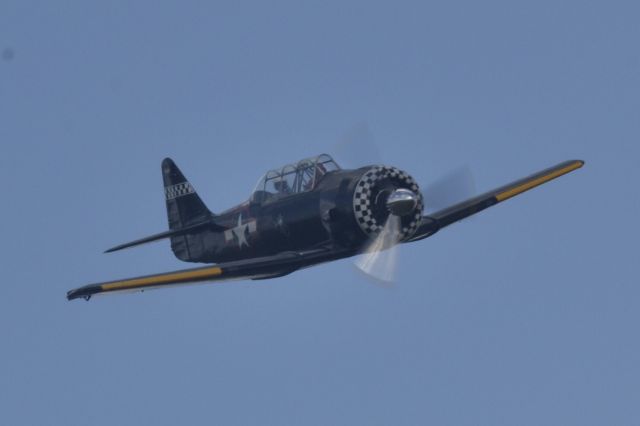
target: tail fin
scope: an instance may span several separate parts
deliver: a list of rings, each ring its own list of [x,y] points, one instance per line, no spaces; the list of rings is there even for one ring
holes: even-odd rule
[[[172,230],[184,228],[197,222],[201,222],[210,218],[212,214],[198,195],[180,170],[170,158],[165,158],[162,163],[162,170],[166,202],[169,224],[169,228]]]
[[[170,158],[165,158],[162,163],[162,170],[169,226],[170,230],[180,230],[204,222],[210,222],[213,215],[209,210],[180,170]],[[171,246],[175,256],[184,261],[196,261],[203,256],[204,246],[201,235],[196,234],[171,236]]]
[[[187,180],[171,159],[167,158],[162,163],[162,168],[169,225],[170,230],[116,246],[107,250],[108,253],[166,238],[171,238],[171,246],[175,256],[184,261],[199,262],[205,260],[205,249],[204,234],[223,231],[227,229],[214,222],[215,216],[208,209],[196,193],[193,187]]]

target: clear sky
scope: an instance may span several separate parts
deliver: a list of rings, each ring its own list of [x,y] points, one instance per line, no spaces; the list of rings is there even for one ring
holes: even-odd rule
[[[632,425],[640,423],[640,290],[638,277],[640,118],[640,7],[637,2],[601,1],[277,2],[112,2],[3,0],[0,6],[0,176],[3,192],[0,214],[0,423],[8,425],[137,425],[141,424],[380,425]],[[423,186],[461,165],[473,167],[478,190],[489,189],[567,159],[582,158],[585,168],[486,211],[427,240],[401,247],[398,286],[388,289],[369,285],[346,260],[301,271],[275,280],[197,286],[66,302],[65,291],[84,284],[187,267],[172,256],[167,241],[110,255],[101,254],[107,247],[167,229],[159,164],[166,155],[175,160],[214,212],[244,200],[264,170],[331,149],[353,125],[367,122],[385,163],[407,169]]]

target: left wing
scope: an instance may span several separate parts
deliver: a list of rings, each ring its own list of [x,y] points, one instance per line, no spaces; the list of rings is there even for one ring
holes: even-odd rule
[[[194,283],[207,281],[211,282],[224,281],[236,279],[266,279],[286,275],[300,268],[344,257],[345,253],[328,248],[322,248],[301,252],[285,252],[272,256],[222,263],[212,266],[188,269],[101,283],[91,284],[71,290],[67,294],[67,300],[82,298],[89,300],[93,295],[125,291],[142,291],[147,289]]]
[[[422,221],[415,234],[409,241],[416,241],[432,235],[440,229],[477,213],[483,210],[552,180],[580,168],[585,164],[582,160],[570,160],[541,171],[532,175],[479,195],[423,217]]]

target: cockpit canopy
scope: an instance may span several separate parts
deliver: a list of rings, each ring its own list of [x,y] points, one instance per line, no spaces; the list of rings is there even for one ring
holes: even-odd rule
[[[269,198],[278,197],[309,191],[315,188],[316,184],[325,174],[337,170],[341,169],[330,156],[326,154],[322,154],[318,156],[301,160],[295,164],[288,164],[281,168],[268,171],[258,182],[251,198],[251,202],[262,202]]]

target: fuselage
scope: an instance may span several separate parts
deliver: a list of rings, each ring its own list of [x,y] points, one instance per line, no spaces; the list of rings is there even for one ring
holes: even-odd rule
[[[215,217],[216,223],[228,229],[224,231],[210,231],[202,232],[197,235],[203,256],[197,262],[215,263],[255,257],[268,256],[287,251],[299,251],[324,246],[357,250],[368,239],[358,226],[353,213],[353,197],[355,186],[360,178],[369,167],[352,170],[338,170],[326,173],[310,191],[291,194],[281,194],[263,198],[255,197],[226,211]]]
[[[407,193],[416,194],[415,203],[401,218],[399,242],[406,241],[413,235],[422,218],[422,198],[417,185],[412,177],[397,168],[377,165],[350,170],[336,170],[324,172],[305,190],[293,192],[285,185],[280,185],[282,192],[255,191],[248,201],[232,208],[213,218],[218,229],[202,230],[187,237],[187,244],[180,238],[171,241],[174,252],[181,254],[183,259],[194,262],[215,263],[267,256],[285,252],[298,252],[320,248],[328,248],[344,257],[357,253],[369,239],[379,234],[390,213],[388,203],[391,193],[402,187]]]

